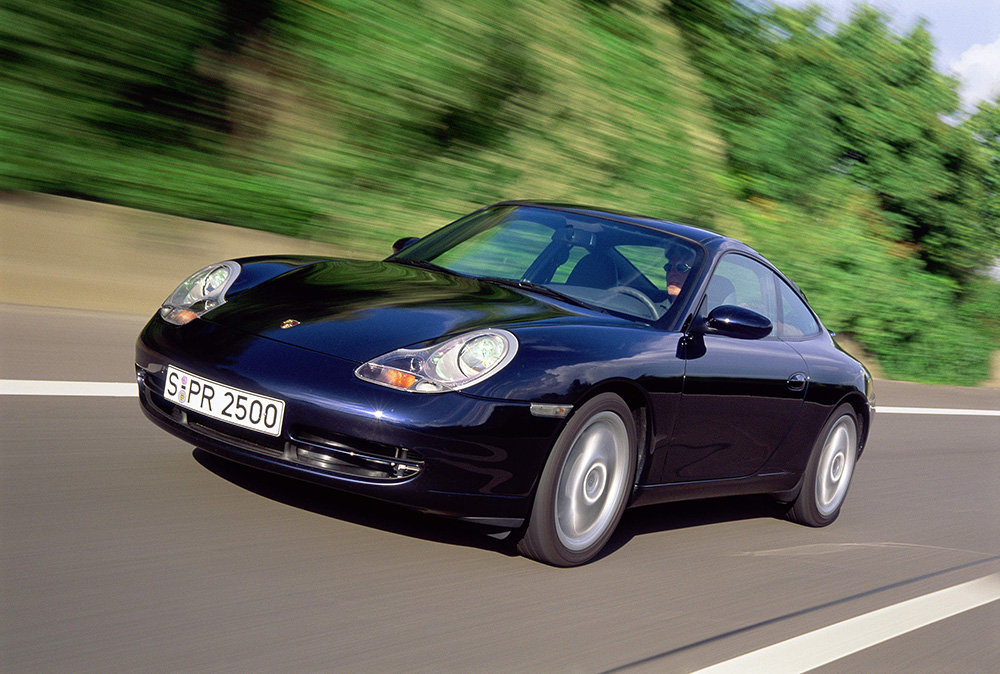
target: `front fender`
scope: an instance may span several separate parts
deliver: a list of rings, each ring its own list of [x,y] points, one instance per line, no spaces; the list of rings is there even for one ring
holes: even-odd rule
[[[480,384],[464,390],[467,394],[494,399],[567,404],[577,404],[595,389],[610,382],[626,380],[651,393],[680,391],[685,365],[676,355],[681,333],[667,333],[648,326],[625,327],[611,326],[517,328],[508,326],[519,340],[519,350],[515,360],[501,372]]]

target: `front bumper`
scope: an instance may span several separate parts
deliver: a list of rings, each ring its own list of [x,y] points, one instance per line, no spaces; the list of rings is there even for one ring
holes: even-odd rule
[[[528,515],[538,476],[564,421],[532,415],[528,402],[481,399],[464,393],[418,394],[397,391],[358,380],[353,373],[358,364],[241,332],[200,319],[179,328],[154,317],[140,335],[135,348],[140,405],[149,419],[172,434],[206,451],[253,467],[433,513],[497,526],[518,527]],[[280,437],[233,426],[176,405],[162,395],[167,364],[228,385],[285,401],[285,415]]]

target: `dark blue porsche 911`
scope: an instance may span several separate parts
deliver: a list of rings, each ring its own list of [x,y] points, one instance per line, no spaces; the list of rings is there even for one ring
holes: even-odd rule
[[[479,210],[421,239],[400,239],[397,251],[381,263],[297,256],[240,258],[203,268],[183,282],[146,326],[137,341],[136,360],[141,406],[151,420],[192,445],[243,464],[439,514],[517,531],[520,552],[550,564],[568,566],[588,562],[606,545],[626,507],[676,500],[753,493],[773,494],[794,520],[817,527],[831,523],[841,509],[874,415],[871,377],[861,364],[839,349],[795,285],[752,249],[731,238],[674,223],[580,207],[508,201]]]

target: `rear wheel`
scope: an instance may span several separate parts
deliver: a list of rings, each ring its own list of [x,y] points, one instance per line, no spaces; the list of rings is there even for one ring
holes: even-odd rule
[[[606,393],[596,396],[580,407],[567,424],[556,442],[543,470],[526,531],[518,546],[520,552],[537,560],[558,566],[572,566],[588,562],[607,544],[622,515],[633,484],[636,464],[636,432],[631,410],[618,395]]]
[[[803,478],[800,492],[789,511],[789,518],[802,524],[819,527],[832,523],[838,516],[850,485],[858,453],[859,425],[855,411],[848,403],[837,408],[825,425],[816,442]]]

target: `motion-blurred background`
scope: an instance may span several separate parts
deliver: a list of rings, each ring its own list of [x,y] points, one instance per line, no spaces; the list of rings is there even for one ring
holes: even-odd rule
[[[25,224],[26,193],[43,193],[246,227],[331,244],[345,256],[382,257],[400,235],[423,235],[474,208],[509,197],[599,205],[694,224],[744,239],[772,260],[803,288],[828,327],[854,337],[889,378],[971,385],[989,380],[992,354],[1000,348],[1000,283],[988,273],[1000,253],[1000,98],[961,103],[958,81],[936,70],[934,37],[920,21],[899,33],[888,15],[861,5],[839,19],[816,7],[797,9],[757,1],[690,0],[0,0],[0,214],[17,212],[21,240],[6,230],[4,247],[45,249],[52,244]],[[156,226],[166,231],[180,221],[163,219]],[[155,261],[158,247],[149,245],[143,257]],[[145,260],[120,261],[142,269]]]

